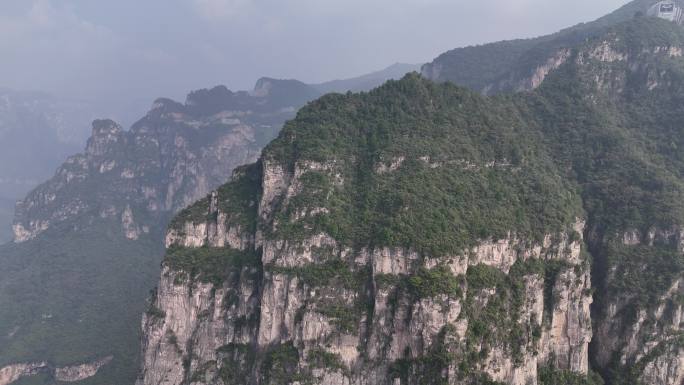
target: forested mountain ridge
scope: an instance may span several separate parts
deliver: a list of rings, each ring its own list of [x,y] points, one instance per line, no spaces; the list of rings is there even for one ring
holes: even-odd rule
[[[631,19],[637,14],[645,14],[648,8],[656,2],[655,0],[634,0],[613,12],[592,22],[582,23],[553,34],[529,39],[519,39],[459,48],[443,53],[431,62],[424,65],[421,71],[426,78],[436,81],[450,81],[486,94],[507,93],[530,90],[539,86],[547,74],[562,64],[567,58],[570,49],[587,40],[599,36],[614,25]],[[675,0],[676,4],[682,5],[681,0]]]
[[[437,84],[413,74],[368,93],[326,96],[302,109],[266,149],[256,164],[239,169],[231,182],[181,213],[172,221],[166,237],[167,250],[159,288],[144,317],[142,384],[518,384],[629,384],[680,385],[684,379],[681,304],[684,255],[684,190],[681,122],[684,118],[684,32],[679,26],[657,19],[639,17],[619,24],[567,50],[567,56],[532,93],[486,97],[451,84]]]

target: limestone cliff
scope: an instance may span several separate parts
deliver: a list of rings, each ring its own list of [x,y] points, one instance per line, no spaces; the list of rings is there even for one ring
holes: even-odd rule
[[[546,175],[537,168],[555,168],[542,154],[530,154],[534,161],[511,160],[525,129],[521,121],[507,119],[513,130],[501,133],[503,122],[494,120],[480,126],[457,112],[447,112],[446,101],[456,98],[467,112],[484,106],[487,102],[464,91],[452,90],[434,100],[438,92],[414,75],[364,96],[333,95],[304,110],[266,150],[258,163],[238,170],[232,182],[176,216],[166,236],[167,252],[160,285],[143,320],[144,338],[141,384],[218,383],[418,384],[488,381],[511,384],[537,384],[538,368],[550,367],[579,375],[589,374],[588,349],[592,335],[590,264],[583,244],[584,222],[577,195],[563,181],[535,194],[548,205],[547,217],[538,215],[536,199],[523,198],[527,185],[539,183]],[[341,122],[331,126],[305,123],[352,120],[385,103],[390,103],[387,113],[401,107],[423,117],[444,108],[451,118],[454,132],[445,138],[436,124],[399,124],[372,140],[382,125],[359,132]],[[475,140],[484,131],[503,136],[489,147],[473,148],[465,138]],[[399,94],[420,95],[415,104],[404,105]],[[445,142],[437,147],[430,140],[442,137]],[[500,199],[502,193],[510,197],[510,204]],[[424,142],[410,139],[413,134]]]
[[[296,380],[324,384],[428,383],[429,376],[441,376],[453,383],[478,373],[505,384],[537,384],[537,367],[547,365],[584,374],[588,373],[588,346],[592,333],[589,307],[591,303],[589,266],[582,254],[582,239],[565,233],[549,234],[539,242],[511,235],[496,241],[481,241],[465,253],[445,258],[432,258],[404,248],[373,247],[355,250],[322,233],[294,242],[282,239],[266,239],[256,228],[273,227],[273,208],[279,200],[296,198],[296,187],[307,172],[326,168],[306,163],[288,178],[279,165],[266,163],[261,174],[242,174],[235,184],[260,182],[261,202],[231,202],[243,204],[240,214],[258,216],[258,225],[250,231],[241,225],[237,214],[223,211],[216,202],[228,202],[236,197],[218,193],[193,208],[210,220],[184,220],[183,213],[169,231],[166,244],[170,251],[157,293],[143,321],[144,332],[142,384],[221,383],[289,383]],[[177,262],[179,253],[213,254],[229,263],[218,270],[205,272]],[[435,279],[449,279],[454,285],[445,288],[421,289]],[[439,355],[454,356],[451,362],[426,363],[426,358],[439,360]],[[581,235],[585,224],[579,220],[570,231]],[[426,282],[416,283],[413,278],[425,276]],[[247,172],[257,172],[257,165]]]

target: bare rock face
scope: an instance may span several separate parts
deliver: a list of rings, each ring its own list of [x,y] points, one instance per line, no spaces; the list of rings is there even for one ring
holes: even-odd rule
[[[223,132],[215,142],[202,145],[189,143],[189,137],[202,135],[202,124],[205,130],[215,130],[214,117],[203,122],[193,122],[189,116],[178,113],[164,112],[164,106],[159,106],[127,133],[113,122],[96,122],[85,154],[76,156],[59,169],[53,179],[38,188],[18,204],[15,225],[15,242],[22,242],[30,239],[54,226],[83,214],[105,218],[119,216],[122,230],[127,239],[136,239],[148,228],[155,225],[165,213],[174,212],[206,194],[229,178],[232,168],[255,159],[259,151],[254,129],[245,125],[224,125],[220,128]]]
[[[684,380],[684,351],[680,348],[675,348],[671,347],[665,352],[646,364],[640,378],[643,383],[648,384],[681,384]]]
[[[505,77],[485,86],[481,91],[485,94],[490,95],[510,91],[520,92],[536,90],[551,72],[557,69],[569,59],[572,53],[572,49],[564,48],[550,54],[547,58],[536,66],[524,72],[514,72],[509,74]],[[427,74],[431,79],[434,74]]]

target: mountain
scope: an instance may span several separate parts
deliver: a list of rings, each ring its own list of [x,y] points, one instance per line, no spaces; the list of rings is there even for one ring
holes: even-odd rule
[[[229,180],[234,168],[256,160],[263,146],[276,137],[285,121],[294,117],[300,107],[321,95],[321,90],[298,81],[261,78],[251,91],[232,92],[223,86],[191,92],[184,103],[159,98],[147,114],[128,130],[111,120],[98,120],[93,123],[92,134],[83,153],[69,157],[58,169],[53,177],[30,192],[18,203],[14,223],[14,243],[0,247],[0,329],[0,384],[36,384],[79,381],[83,384],[130,384],[135,380],[139,359],[139,317],[146,307],[146,300],[158,277],[163,249],[164,230],[174,214]],[[381,82],[381,76],[374,75],[361,82],[349,82],[371,86],[370,78]]]
[[[237,169],[232,181],[176,216],[165,235],[167,250],[157,291],[143,317],[143,364],[138,384],[393,384],[622,384],[681,385],[684,381],[684,350],[682,329],[684,266],[684,131],[684,30],[675,24],[653,18],[638,17],[618,24],[568,49],[567,57],[531,92],[491,97],[447,83],[435,83],[412,74],[367,93],[326,96],[304,107],[254,163]]]
[[[38,92],[17,91],[0,87],[0,244],[11,239],[11,226],[15,202],[23,197],[41,182],[49,178],[62,161],[70,154],[75,153],[87,137],[90,124],[99,114],[110,114],[118,109],[109,104],[65,99]],[[128,115],[119,113],[123,118]]]
[[[349,91],[355,92],[368,91],[377,87],[389,80],[399,79],[408,73],[420,70],[421,66],[417,65],[402,63],[396,63],[384,69],[355,78],[341,80],[337,80],[311,85],[323,94],[334,92],[341,93]]]
[[[568,57],[569,49],[589,39],[602,35],[611,26],[631,19],[638,13],[644,14],[657,0],[634,0],[616,11],[593,22],[579,24],[550,35],[529,39],[520,39],[455,49],[441,55],[430,63],[424,65],[421,71],[424,77],[438,82],[449,81],[488,94],[531,90],[539,86],[548,73],[562,64]],[[677,0],[674,2],[681,6],[684,2]]]

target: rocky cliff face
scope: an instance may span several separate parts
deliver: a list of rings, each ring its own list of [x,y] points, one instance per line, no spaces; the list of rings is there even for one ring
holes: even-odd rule
[[[617,376],[618,380],[630,375],[639,377],[644,384],[659,384],[678,385],[684,381],[684,350],[682,346],[682,307],[678,298],[683,294],[681,269],[668,258],[680,259],[683,251],[681,230],[677,227],[665,230],[653,227],[646,235],[637,230],[630,231],[615,239],[605,240],[597,254],[609,256],[613,261],[600,272],[605,275],[601,283],[600,302],[595,312],[597,329],[593,346],[594,358],[599,367],[616,368],[627,373]],[[660,282],[654,286],[643,283],[653,274],[658,274]],[[670,271],[656,271],[662,269],[664,264]],[[645,261],[651,259],[650,265]]]
[[[217,258],[230,258],[235,253],[243,255],[241,263],[219,271],[218,281],[207,279],[205,274],[168,260],[154,301],[144,320],[143,371],[140,384],[223,383],[289,383],[296,380],[325,384],[429,383],[431,376],[442,377],[453,383],[478,374],[506,384],[537,384],[537,367],[549,365],[583,374],[588,373],[588,345],[592,335],[589,265],[582,255],[582,239],[565,233],[547,235],[540,243],[511,236],[495,241],[482,241],[463,254],[440,259],[428,258],[406,248],[349,248],[323,232],[297,242],[280,239],[266,239],[261,232],[250,232],[216,204],[231,199],[229,195],[215,194],[210,205],[203,202],[191,210],[206,210],[206,221],[178,219],[167,235],[167,246],[175,253],[215,253]],[[313,164],[302,165],[289,177],[280,164],[265,163],[261,174],[248,183],[260,182],[261,202],[244,202],[243,211],[259,217],[257,228],[272,227],[278,200],[296,199],[302,177],[308,172],[326,168]],[[411,277],[424,277],[428,287],[433,279],[449,279],[454,285],[421,290]],[[584,222],[575,223],[572,234],[583,234]],[[517,341],[509,341],[510,333],[519,333]],[[497,337],[485,335],[489,326]],[[445,362],[429,363],[426,359],[441,359]],[[454,362],[448,362],[445,356],[454,356]],[[513,295],[516,303],[507,303]]]

